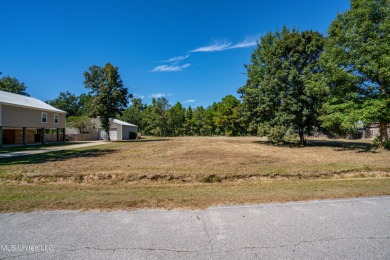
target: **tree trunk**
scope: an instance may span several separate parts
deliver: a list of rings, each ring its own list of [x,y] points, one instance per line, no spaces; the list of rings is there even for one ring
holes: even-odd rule
[[[109,129],[110,131],[110,127],[106,128],[105,129],[107,136],[107,141],[111,141],[110,138],[109,131],[110,133]]]
[[[388,128],[388,122],[380,121],[380,138],[382,142],[387,141],[389,140],[387,128]],[[382,97],[386,97],[386,91],[385,84],[380,82],[380,87],[381,95]]]
[[[388,122],[380,122],[380,138],[383,143],[383,141],[387,141],[389,140],[388,131],[387,132],[388,128]]]
[[[105,130],[107,137],[107,141],[110,141],[109,131],[110,127],[110,120],[109,118],[104,116],[100,116],[100,121],[101,127]]]
[[[303,145],[305,145],[305,142],[304,133],[303,129],[299,129],[298,131],[299,131],[300,144]]]

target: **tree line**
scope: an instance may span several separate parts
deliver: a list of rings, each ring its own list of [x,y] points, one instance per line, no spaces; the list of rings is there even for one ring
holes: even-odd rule
[[[143,135],[164,136],[204,136],[221,135],[230,136],[247,135],[246,127],[241,120],[240,112],[242,108],[242,102],[232,95],[228,95],[219,102],[215,102],[209,107],[198,106],[194,108],[190,106],[186,107],[178,101],[175,105],[171,105],[168,99],[164,97],[158,98],[153,98],[150,105],[143,103],[142,99],[138,98],[134,98],[130,99],[131,104],[126,108],[111,114],[110,118],[116,118],[139,126]],[[77,96],[69,92],[61,92],[58,98],[46,102],[61,110],[67,111],[67,122],[74,125],[81,133],[90,131],[92,126],[88,122],[92,116],[91,112],[96,105],[93,104],[94,100],[92,94],[83,94]],[[98,112],[93,116],[101,116],[103,114]]]
[[[132,105],[124,111],[119,118],[124,121],[130,122],[139,126],[144,135],[167,136],[200,136],[223,135],[229,136],[246,135],[245,127],[240,124],[240,119],[239,112],[242,104],[237,98],[231,95],[228,95],[219,102],[215,102],[210,106],[206,108],[202,106],[198,106],[194,108],[190,106],[186,108],[179,102],[172,106],[165,97],[157,98],[153,98],[151,105],[143,104],[140,98],[131,99]]]
[[[54,106],[67,111],[69,116],[100,116],[104,118],[115,117],[140,126],[143,134],[161,136],[206,135],[225,135],[229,136],[246,135],[267,136],[270,141],[279,142],[289,142],[298,139],[300,144],[305,145],[305,136],[318,132],[339,136],[354,134],[357,130],[374,122],[380,125],[380,134],[377,143],[389,147],[388,126],[390,119],[390,6],[389,0],[351,0],[351,7],[346,12],[339,14],[329,27],[327,37],[314,30],[301,31],[285,27],[278,31],[267,33],[259,39],[257,47],[252,52],[249,63],[245,65],[247,72],[247,83],[238,89],[240,100],[230,94],[208,107],[185,107],[179,102],[172,106],[166,98],[152,99],[151,105],[143,104],[140,98],[131,98],[131,105],[127,107],[129,95],[120,78],[117,68],[108,63],[105,67],[93,66],[84,74],[85,78],[84,84],[91,92],[77,97],[68,92],[63,93],[56,99],[48,102]]]

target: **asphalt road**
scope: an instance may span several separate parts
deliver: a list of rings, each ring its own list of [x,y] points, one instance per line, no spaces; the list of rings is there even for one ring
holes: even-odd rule
[[[110,212],[89,212],[67,211],[0,214],[0,259],[177,259],[390,259],[390,196],[381,197],[273,204],[243,206],[213,207],[203,211],[155,210],[120,211]]]

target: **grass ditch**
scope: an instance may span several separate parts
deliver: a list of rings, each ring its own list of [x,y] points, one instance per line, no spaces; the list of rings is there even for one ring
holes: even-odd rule
[[[353,197],[390,195],[390,178],[354,178],[352,179],[332,179],[249,181],[217,183],[177,184],[142,184],[138,183],[110,185],[91,185],[70,183],[54,184],[15,184],[9,183],[0,185],[0,211],[5,212],[45,210],[130,210],[144,208],[185,209],[203,209],[215,205],[247,204],[296,201]]]
[[[68,173],[54,175],[17,173],[18,174],[12,174],[0,173],[0,183],[9,183],[20,184],[33,183],[37,184],[56,183],[103,184],[112,185],[132,183],[140,182],[145,184],[162,183],[168,184],[173,183],[177,184],[182,183],[216,183],[242,181],[253,181],[260,180],[264,181],[271,180],[303,180],[326,179],[366,178],[373,178],[377,177],[382,178],[390,178],[390,172],[382,171],[346,171],[318,174],[307,175],[295,174],[290,174],[248,175],[227,175],[221,176],[213,174],[203,177],[195,175],[197,174],[187,176],[167,174],[144,174],[140,175],[112,174],[66,174]]]

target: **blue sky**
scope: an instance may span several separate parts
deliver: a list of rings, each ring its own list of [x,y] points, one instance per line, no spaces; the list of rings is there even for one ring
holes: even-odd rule
[[[281,28],[285,25],[290,28],[296,26],[299,30],[314,29],[325,34],[329,25],[338,13],[349,9],[349,0],[312,1],[308,0],[297,1],[285,0],[274,1],[250,0],[232,1],[204,0],[192,1],[167,0],[141,1],[12,1],[0,0],[1,15],[0,70],[3,74],[15,77],[27,85],[27,91],[31,96],[44,100],[54,99],[62,92],[69,91],[77,95],[88,91],[83,84],[83,73],[92,65],[104,66],[107,61],[118,67],[126,88],[137,97],[142,97],[145,103],[150,103],[152,97],[166,96],[172,105],[178,101],[194,107],[200,105],[207,106],[229,94],[237,95],[236,90],[245,84],[246,78],[244,64],[249,63],[251,53],[261,35]]]

